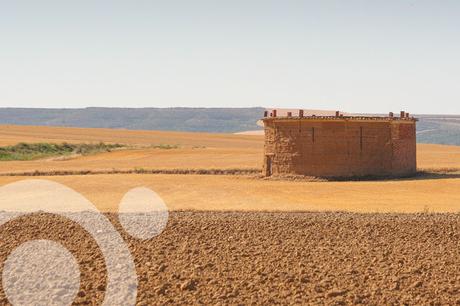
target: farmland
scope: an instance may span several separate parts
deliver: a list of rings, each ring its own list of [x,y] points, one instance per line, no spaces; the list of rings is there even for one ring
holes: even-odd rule
[[[316,211],[386,212],[460,212],[460,163],[460,147],[425,144],[418,144],[418,169],[441,171],[440,175],[419,177],[412,179],[374,181],[332,182],[265,180],[252,176],[149,174],[115,174],[48,176],[39,177],[57,181],[75,189],[89,198],[103,211],[116,211],[118,203],[125,192],[137,186],[147,186],[160,194],[172,210],[205,210]],[[49,158],[26,161],[4,161],[0,163],[1,184],[24,179],[20,176],[9,176],[8,174],[43,172],[64,171],[68,172],[85,170],[94,171],[168,169],[260,169],[264,138],[257,136],[219,134],[93,129],[6,126],[1,128],[0,139],[6,146],[21,142],[80,143],[118,143],[130,145],[136,148],[65,158]]]
[[[64,170],[105,170],[116,169],[123,170],[139,168],[152,169],[206,169],[217,168],[222,169],[237,168],[244,169],[261,168],[263,148],[263,135],[243,135],[154,131],[137,131],[100,129],[11,126],[0,126],[0,146],[10,146],[21,142],[30,143],[93,143],[122,144],[133,147],[132,149],[104,152],[96,155],[76,156],[67,159],[53,158],[20,162],[14,161],[0,163],[0,173]],[[460,147],[452,146],[425,144],[418,144],[418,169],[460,169]]]
[[[458,270],[458,235],[460,227],[460,147],[426,144],[418,144],[418,167],[427,173],[410,178],[363,181],[331,181],[264,179],[254,174],[240,175],[148,174],[148,170],[221,169],[260,169],[263,149],[263,137],[248,135],[40,127],[1,126],[0,131],[0,146],[13,146],[19,143],[81,144],[122,144],[120,150],[63,156],[48,156],[32,160],[0,162],[0,186],[24,179],[43,179],[55,181],[78,191],[105,214],[122,235],[135,259],[139,283],[138,301],[139,305],[162,304],[211,304],[218,300],[226,304],[250,303],[259,304],[281,303],[300,304],[425,304],[429,303],[452,304],[460,301]],[[75,301],[79,304],[102,299],[105,272],[101,255],[85,231],[56,216],[40,213],[27,219],[10,222],[2,226],[0,256],[2,260],[22,241],[33,239],[63,240],[64,245],[74,254],[83,270],[81,288]],[[141,185],[150,188],[159,194],[169,208],[170,218],[164,233],[153,239],[143,241],[132,237],[121,228],[117,215],[119,204],[126,192]],[[6,296],[0,290],[0,303],[6,303]],[[25,190],[27,197],[34,197],[34,190]],[[73,229],[71,236],[67,229],[70,225]],[[75,173],[87,171],[85,175]]]
[[[168,228],[155,239],[145,241],[132,238],[119,226],[116,214],[106,215],[122,234],[134,257],[139,278],[137,305],[192,304],[215,304],[217,300],[222,304],[320,304],[332,305],[355,304],[359,305],[426,304],[450,305],[457,303],[460,297],[457,289],[460,284],[458,263],[460,256],[458,249],[460,222],[458,214],[432,215],[392,214],[300,213],[278,212],[206,212],[180,211],[171,213]],[[5,260],[7,252],[25,240],[34,239],[48,239],[60,241],[74,254],[82,270],[81,287],[75,301],[77,305],[89,302],[101,302],[104,292],[99,289],[105,282],[104,260],[93,241],[82,228],[74,227],[70,234],[68,228],[73,224],[68,220],[44,214],[38,214],[32,217],[15,221],[5,225],[0,233],[0,260]],[[0,290],[0,302],[6,305],[6,298]]]

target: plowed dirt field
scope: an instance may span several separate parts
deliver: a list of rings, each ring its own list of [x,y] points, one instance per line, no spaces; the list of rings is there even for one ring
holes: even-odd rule
[[[121,228],[114,214],[107,215],[122,234],[134,257],[139,283],[137,300],[139,305],[216,304],[306,304],[339,305],[345,304],[374,305],[404,304],[409,305],[444,305],[460,303],[460,217],[456,214],[357,214],[335,213],[173,212],[164,234],[147,241],[132,239]],[[75,304],[97,304],[102,301],[105,292],[106,272],[101,255],[92,239],[80,228],[69,221],[42,214],[27,219],[5,224],[0,231],[0,258],[3,262],[9,251],[22,242],[32,239],[50,239],[64,244],[78,261],[81,271],[81,284]],[[0,304],[7,301],[2,291],[0,295]]]

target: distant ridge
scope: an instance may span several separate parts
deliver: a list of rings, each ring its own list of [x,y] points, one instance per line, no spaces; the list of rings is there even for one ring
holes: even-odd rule
[[[245,132],[249,135],[262,128],[255,123],[264,115],[265,107],[244,108],[111,108],[89,107],[80,109],[55,109],[13,108],[0,108],[0,124],[58,126],[96,128],[114,128],[121,129],[186,131],[197,132],[234,133]],[[453,145],[460,145],[460,116],[454,115],[430,115],[414,115],[421,120],[417,123],[417,141],[423,143],[429,143]]]
[[[264,108],[259,107],[251,108],[108,108],[90,107],[81,109],[43,109],[21,108],[0,108],[0,124],[55,126],[98,128],[114,128],[152,130],[189,131],[204,132],[217,132],[230,133],[261,129],[255,123],[263,114]]]

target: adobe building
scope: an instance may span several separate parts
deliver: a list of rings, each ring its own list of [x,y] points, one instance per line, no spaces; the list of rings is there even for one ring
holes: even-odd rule
[[[300,175],[320,177],[349,177],[372,176],[409,176],[416,173],[416,119],[403,111],[398,118],[391,113],[388,117],[344,115],[338,112],[333,115],[324,115],[306,114],[300,109],[295,117],[292,112],[288,112],[282,117],[277,110],[265,111],[263,122],[265,130],[265,146],[263,171],[265,176],[278,175]]]

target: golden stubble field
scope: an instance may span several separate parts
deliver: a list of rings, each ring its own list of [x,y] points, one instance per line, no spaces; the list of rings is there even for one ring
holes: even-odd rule
[[[301,182],[266,180],[243,176],[139,174],[124,174],[49,176],[39,177],[62,183],[82,193],[103,211],[116,211],[122,197],[131,187],[146,186],[153,189],[161,195],[171,210],[184,210],[303,211],[399,212],[460,212],[460,175],[452,173],[444,176],[400,180],[341,182]],[[0,173],[64,170],[125,170],[137,168],[150,169],[236,169],[260,168],[263,148],[263,137],[243,135],[174,132],[42,127],[0,126],[0,145],[9,145],[21,142],[112,142],[146,147],[64,159],[53,159],[0,163]],[[460,169],[460,146],[418,145],[418,168],[423,169]],[[1,176],[0,185],[30,177],[12,176]],[[147,147],[161,144],[178,145],[177,149],[156,149]]]

